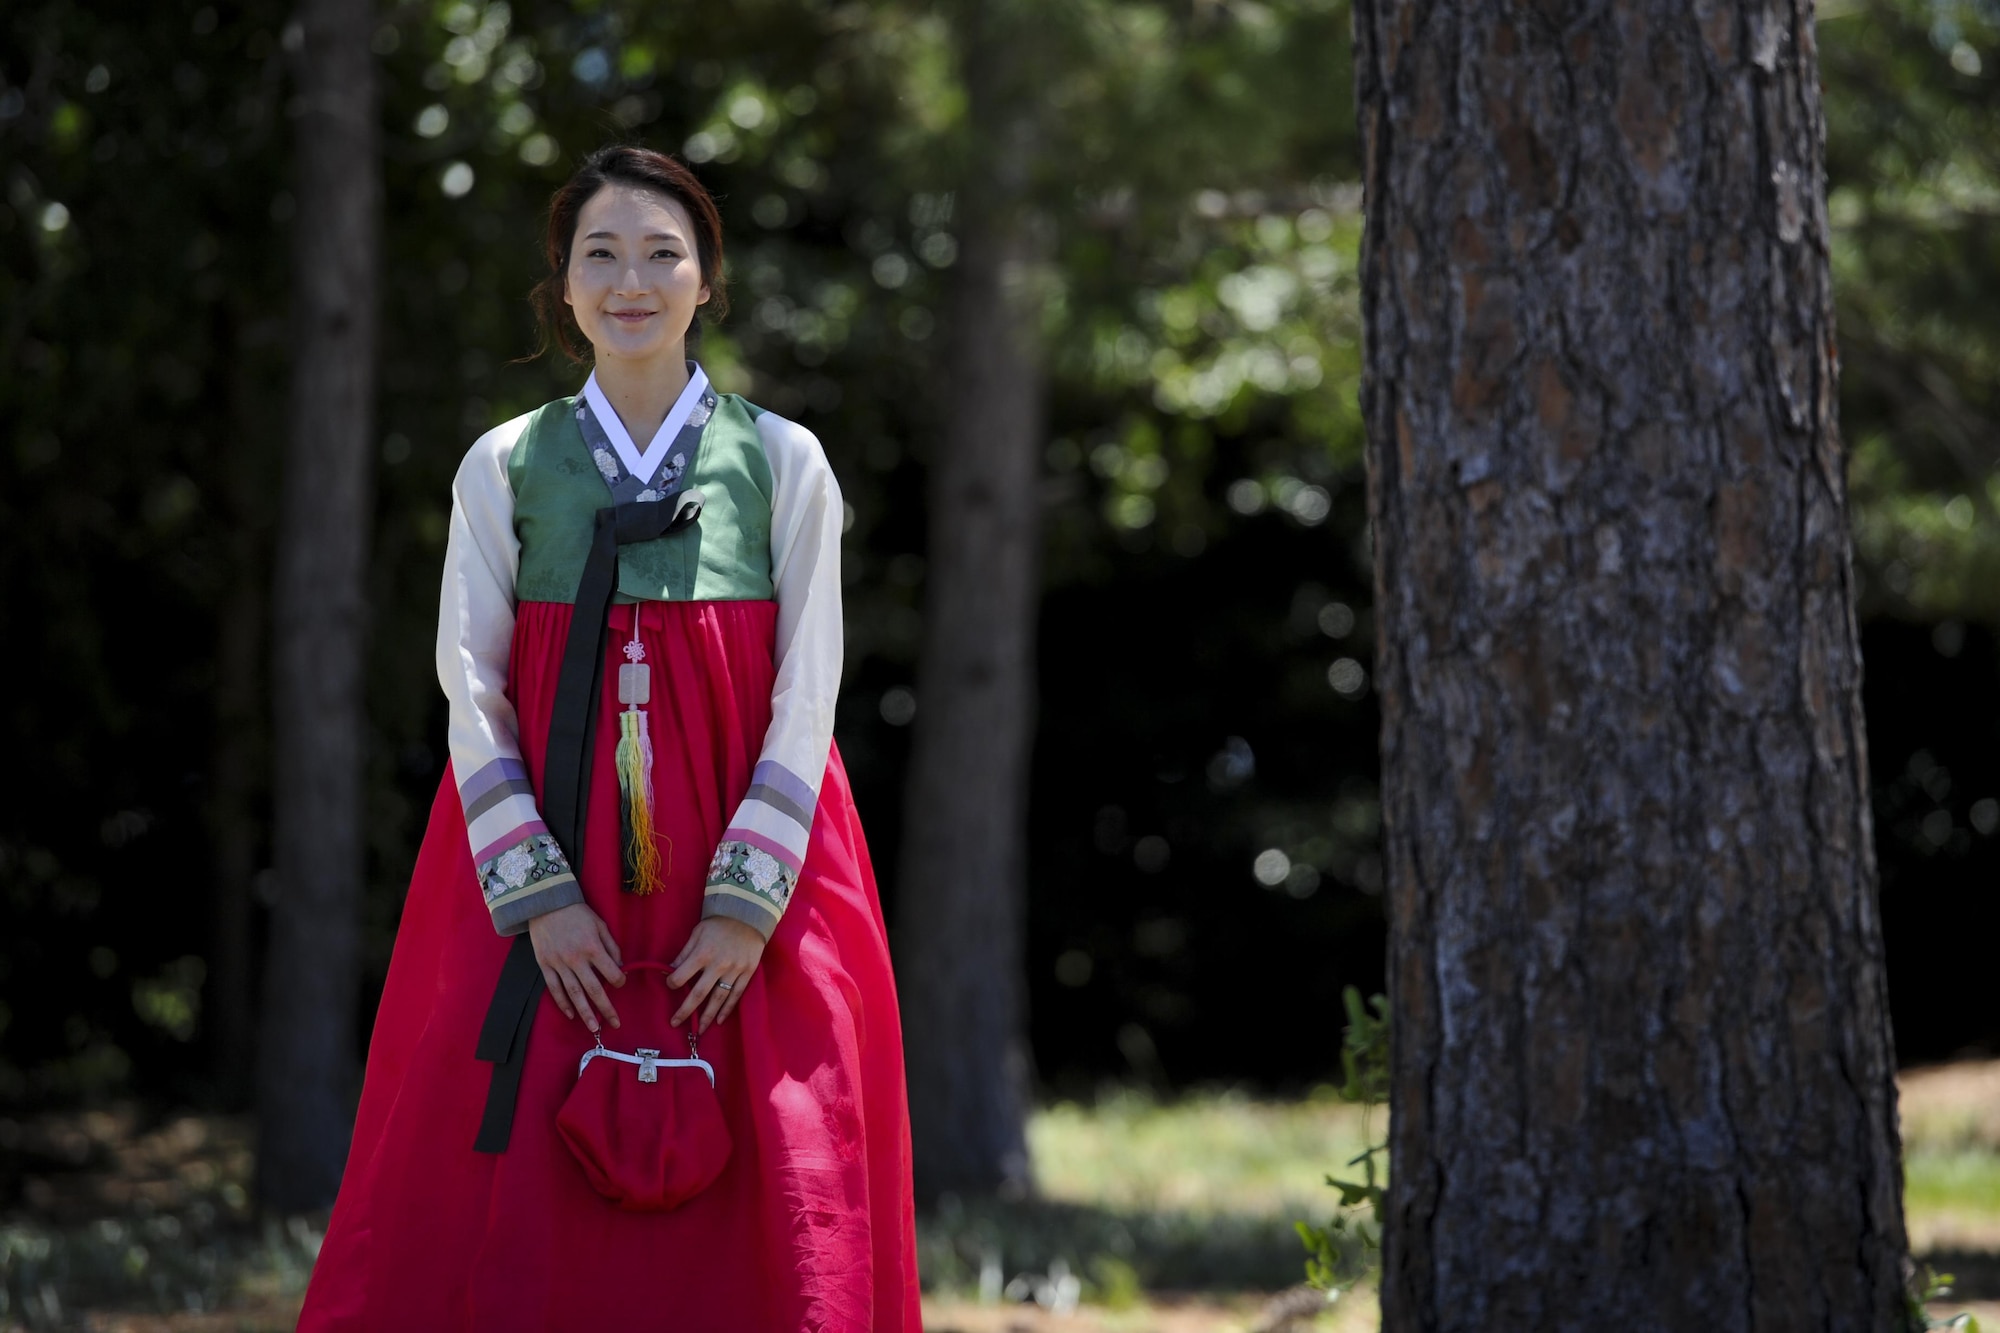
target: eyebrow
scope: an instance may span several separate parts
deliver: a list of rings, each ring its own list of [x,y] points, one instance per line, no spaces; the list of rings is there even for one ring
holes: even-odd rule
[[[646,235],[643,239],[650,241],[655,240],[680,241],[680,236],[671,233],[655,232]],[[601,230],[586,234],[585,239],[617,239],[616,233]]]

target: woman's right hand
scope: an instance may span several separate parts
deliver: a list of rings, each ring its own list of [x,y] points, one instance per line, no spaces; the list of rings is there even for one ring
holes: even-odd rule
[[[564,1016],[574,1019],[581,1016],[591,1033],[599,1032],[600,1016],[615,1029],[621,1024],[601,982],[621,988],[625,983],[618,946],[603,920],[586,904],[574,903],[531,919],[529,926],[530,939],[548,989]]]

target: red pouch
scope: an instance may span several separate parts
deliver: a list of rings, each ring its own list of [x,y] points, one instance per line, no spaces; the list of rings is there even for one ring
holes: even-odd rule
[[[714,1086],[713,1068],[697,1054],[693,1018],[686,1029],[687,1059],[671,1056],[673,998],[664,981],[669,967],[656,961],[624,964],[625,973],[657,973],[657,980],[618,997],[623,1032],[639,1032],[655,1038],[657,1045],[624,1052],[599,1044],[582,1057],[577,1081],[558,1112],[557,1127],[594,1189],[626,1211],[663,1211],[677,1206],[709,1186],[724,1169],[733,1147]]]

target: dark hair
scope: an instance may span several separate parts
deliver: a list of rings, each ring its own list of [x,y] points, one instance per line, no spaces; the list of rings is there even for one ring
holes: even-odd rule
[[[592,152],[551,198],[545,234],[545,255],[550,271],[530,292],[542,338],[536,357],[556,345],[574,362],[585,359],[573,313],[563,299],[566,273],[582,207],[604,187],[615,182],[652,190],[682,204],[693,223],[698,264],[712,296],[698,311],[688,335],[691,346],[698,341],[703,309],[710,320],[719,320],[728,312],[721,220],[713,197],[689,168],[674,157],[635,145],[612,145]]]

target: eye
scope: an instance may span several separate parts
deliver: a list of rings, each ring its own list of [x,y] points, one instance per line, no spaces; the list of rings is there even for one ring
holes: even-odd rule
[[[666,258],[670,259],[678,257],[678,252],[668,248],[663,248],[655,251],[653,256],[655,259]]]
[[[610,252],[606,249],[602,247],[594,247],[586,252],[588,258],[610,257]]]

